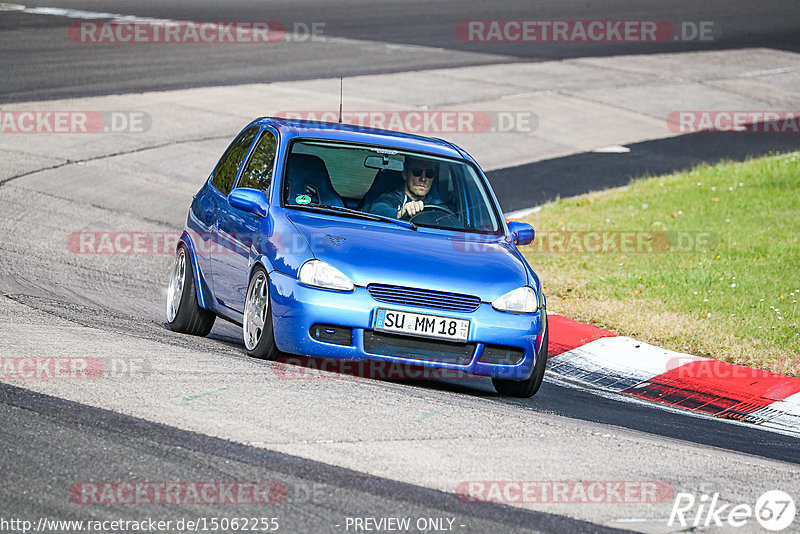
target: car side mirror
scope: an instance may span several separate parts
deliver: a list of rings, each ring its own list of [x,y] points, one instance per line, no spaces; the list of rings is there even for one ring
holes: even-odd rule
[[[267,197],[263,191],[256,189],[244,187],[234,188],[227,198],[229,205],[235,208],[263,217],[267,215],[269,204]]]
[[[534,240],[535,234],[534,228],[530,224],[518,221],[510,221],[508,224],[509,229],[513,237],[514,243],[519,246],[529,244]]]

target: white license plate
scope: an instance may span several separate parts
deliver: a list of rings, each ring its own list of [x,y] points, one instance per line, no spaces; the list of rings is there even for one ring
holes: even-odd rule
[[[470,324],[469,320],[423,314],[411,313],[385,309],[377,309],[374,329],[378,331],[449,340],[452,341],[467,342]]]

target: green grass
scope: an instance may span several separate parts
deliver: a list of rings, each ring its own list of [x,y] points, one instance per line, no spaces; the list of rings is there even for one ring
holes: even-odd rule
[[[789,374],[800,375],[800,308],[800,153],[699,167],[687,172],[633,181],[628,187],[550,203],[525,219],[536,227],[539,242],[522,248],[534,269],[540,274],[548,299],[549,311],[600,324],[618,332],[674,349]],[[549,252],[560,229],[569,232],[632,232],[643,238],[654,237],[650,253],[613,252],[588,253],[575,241],[570,253]],[[707,241],[688,243],[700,237]]]

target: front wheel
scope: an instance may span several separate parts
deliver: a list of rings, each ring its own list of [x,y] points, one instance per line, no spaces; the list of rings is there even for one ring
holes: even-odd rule
[[[549,326],[546,321],[544,334],[541,347],[537,355],[535,366],[530,379],[519,381],[504,379],[492,378],[492,382],[497,392],[502,395],[515,397],[528,398],[533,396],[538,392],[543,380],[546,367],[548,353],[549,333]]]
[[[201,336],[206,336],[211,330],[215,321],[215,315],[210,311],[200,307],[197,301],[196,287],[192,268],[185,245],[181,244],[179,248],[172,267],[167,292],[167,318],[170,329],[177,332]]]
[[[253,272],[248,289],[245,303],[243,329],[244,341],[248,355],[259,359],[274,360],[280,354],[275,345],[269,293],[269,280],[266,272],[260,265]]]

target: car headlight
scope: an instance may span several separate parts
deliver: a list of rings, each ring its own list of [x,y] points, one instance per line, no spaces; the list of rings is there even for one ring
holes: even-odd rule
[[[307,262],[302,266],[299,272],[298,279],[302,284],[314,287],[342,291],[352,291],[355,287],[354,283],[345,275],[341,271],[321,260],[314,259]]]
[[[492,307],[499,311],[523,313],[535,313],[539,308],[539,298],[534,289],[528,286],[524,286],[513,290],[496,299],[492,303]]]

